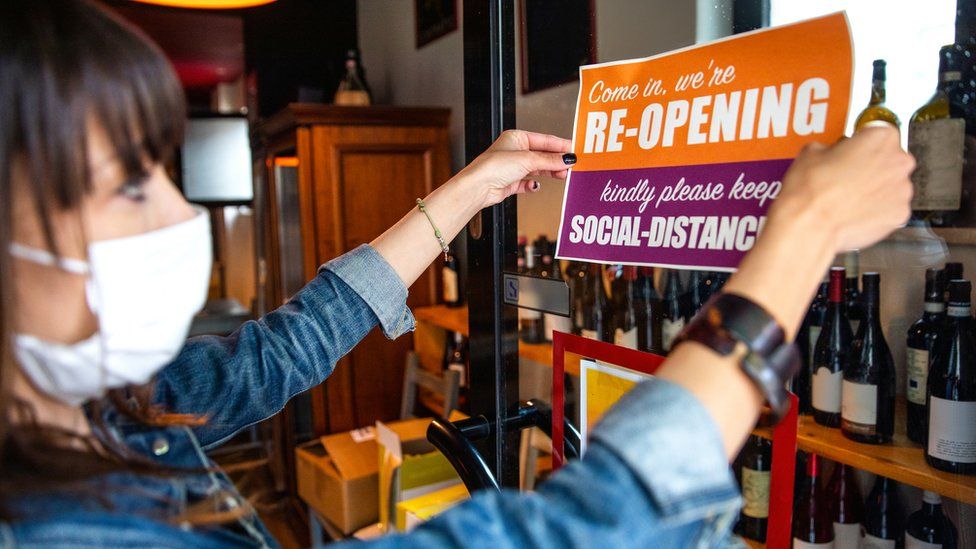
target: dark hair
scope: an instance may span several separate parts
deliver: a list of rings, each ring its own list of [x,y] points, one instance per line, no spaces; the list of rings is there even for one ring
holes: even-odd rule
[[[89,0],[0,0],[0,223],[0,518],[11,517],[10,498],[31,490],[67,486],[113,469],[160,473],[161,468],[104,434],[103,411],[108,405],[145,424],[174,423],[174,419],[149,406],[149,388],[115,391],[103,402],[90,403],[94,434],[89,438],[36,423],[31,404],[15,397],[12,388],[16,365],[11,347],[14,333],[12,309],[16,306],[9,246],[14,225],[12,206],[14,184],[26,189],[36,211],[49,247],[57,253],[50,220],[52,212],[77,208],[92,186],[86,139],[93,124],[102,127],[129,181],[143,180],[154,165],[168,162],[182,138],[186,111],[184,95],[176,75],[160,50],[143,34],[101,6]]]

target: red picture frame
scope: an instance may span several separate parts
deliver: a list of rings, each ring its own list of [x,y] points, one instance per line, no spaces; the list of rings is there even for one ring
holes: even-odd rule
[[[652,375],[665,361],[665,357],[556,331],[553,333],[552,440],[552,466],[554,472],[565,462],[563,425],[565,405],[565,357],[567,353],[575,354]],[[789,549],[791,537],[798,422],[798,398],[790,393],[791,406],[786,416],[772,431],[773,449],[771,471],[769,511],[766,546],[771,549]]]

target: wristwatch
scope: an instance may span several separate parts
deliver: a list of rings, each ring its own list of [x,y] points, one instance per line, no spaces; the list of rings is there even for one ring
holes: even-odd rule
[[[800,368],[800,355],[795,345],[786,340],[784,332],[774,318],[759,305],[739,294],[721,293],[712,297],[684,329],[678,334],[672,347],[683,341],[697,341],[723,356],[735,355],[739,357],[740,367],[764,396],[772,412],[772,424],[778,423],[785,415],[789,407],[787,384]]]

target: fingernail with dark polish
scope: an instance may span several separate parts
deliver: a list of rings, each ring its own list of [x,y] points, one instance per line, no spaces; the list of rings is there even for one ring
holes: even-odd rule
[[[567,153],[562,156],[563,162],[567,165],[572,165],[576,163],[577,159],[576,155],[573,153]]]
[[[533,181],[531,187],[534,192],[540,188],[540,183],[537,181]]]

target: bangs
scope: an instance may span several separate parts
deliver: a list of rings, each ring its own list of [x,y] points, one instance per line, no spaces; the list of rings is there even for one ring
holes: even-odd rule
[[[10,187],[12,163],[21,162],[39,210],[44,211],[53,203],[62,208],[76,207],[91,188],[87,151],[88,135],[92,123],[101,126],[128,179],[143,178],[153,164],[168,162],[182,139],[186,111],[185,99],[177,77],[163,54],[146,36],[114,14],[88,0],[2,0],[0,8],[0,94],[0,118],[7,127],[0,130],[0,187]]]

